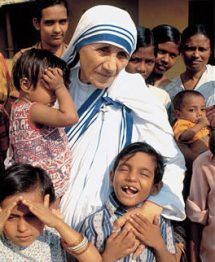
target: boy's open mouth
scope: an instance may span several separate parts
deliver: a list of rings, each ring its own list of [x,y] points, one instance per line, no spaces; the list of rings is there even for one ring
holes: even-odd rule
[[[133,195],[138,193],[138,189],[134,187],[130,186],[123,186],[122,189],[122,191],[129,195]]]

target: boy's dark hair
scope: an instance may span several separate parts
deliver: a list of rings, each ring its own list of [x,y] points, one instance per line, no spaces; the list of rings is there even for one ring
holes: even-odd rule
[[[181,110],[181,106],[185,98],[191,96],[189,97],[194,96],[200,96],[204,98],[205,99],[203,95],[199,92],[195,90],[184,90],[180,92],[176,94],[176,95],[173,100],[173,104],[174,110],[178,110],[179,111]]]
[[[69,16],[69,12],[68,5],[66,0],[36,0],[35,5],[35,12],[34,16],[37,20],[37,22],[41,22],[40,21],[42,17],[42,10],[48,7],[57,5],[61,5],[65,6],[65,7],[67,11],[67,16]]]
[[[20,90],[20,80],[25,77],[29,80],[31,84],[35,87],[38,81],[39,76],[43,73],[43,71],[49,67],[53,68],[57,67],[61,69],[63,72],[63,76],[65,84],[67,87],[69,84],[69,79],[70,71],[65,61],[54,55],[50,52],[46,50],[32,48],[32,49],[25,51],[19,58],[14,65],[12,70],[14,86],[18,89],[16,90]]]
[[[215,130],[213,130],[210,135],[209,144],[209,148],[213,156],[215,156]]]
[[[38,188],[40,189],[42,197],[49,194],[50,198],[50,203],[53,203],[55,200],[55,193],[53,185],[51,179],[44,169],[38,167],[34,167],[29,164],[15,164],[7,168],[5,172],[1,171],[0,180],[0,203],[7,197],[11,196],[18,193],[30,192]]]
[[[131,157],[137,153],[141,152],[151,156],[154,160],[156,164],[154,179],[154,184],[159,183],[162,179],[164,171],[164,159],[153,147],[148,144],[144,142],[137,142],[133,143],[124,148],[117,156],[114,163],[113,168],[113,172],[115,172],[118,166],[120,161],[126,157]]]

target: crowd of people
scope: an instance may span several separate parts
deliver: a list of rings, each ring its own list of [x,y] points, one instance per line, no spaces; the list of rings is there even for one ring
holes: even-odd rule
[[[215,67],[208,64],[212,51],[212,41],[206,26],[198,24],[189,26],[181,32],[173,25],[161,24],[152,29],[135,25],[128,12],[115,6],[99,5],[88,9],[82,16],[68,45],[64,41],[68,25],[69,12],[66,0],[36,0],[36,7],[33,25],[40,35],[40,41],[31,47],[20,50],[14,57],[11,75],[3,59],[0,76],[8,91],[1,106],[0,117],[0,158],[1,164],[0,187],[0,261],[75,261],[166,261],[202,261],[211,262],[215,259],[213,206],[214,186],[215,118],[214,96],[215,90]],[[166,72],[175,65],[181,53],[186,70],[174,79],[168,79]]]

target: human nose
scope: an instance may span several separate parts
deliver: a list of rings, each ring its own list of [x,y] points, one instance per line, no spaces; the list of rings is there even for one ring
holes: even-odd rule
[[[137,177],[137,172],[134,170],[130,170],[130,172],[128,174],[127,180],[130,181],[136,181]]]
[[[168,64],[169,60],[169,54],[163,54],[161,59],[162,61],[163,62],[167,64]]]
[[[196,48],[193,52],[193,57],[199,57],[200,53],[199,55],[199,50],[197,49]]]
[[[107,72],[111,73],[115,73],[117,70],[117,59],[116,55],[111,55],[107,57],[105,62],[103,63],[103,67]]]
[[[17,224],[17,230],[20,232],[25,232],[27,229],[27,223],[24,218],[20,218]]]
[[[146,67],[145,62],[143,62],[139,63],[139,65],[137,67],[137,71],[140,73],[146,73]]]
[[[54,32],[61,32],[61,27],[59,23],[57,21],[54,25]]]

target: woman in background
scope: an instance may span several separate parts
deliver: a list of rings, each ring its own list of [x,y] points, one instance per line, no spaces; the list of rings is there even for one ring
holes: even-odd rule
[[[138,25],[137,30],[137,42],[136,49],[132,55],[127,66],[126,67],[126,71],[130,73],[139,73],[145,79],[143,80],[147,80],[147,79],[154,69],[155,63],[155,54],[154,41],[152,31],[148,28],[143,27]],[[167,110],[170,104],[170,98],[167,92],[163,90],[152,85],[148,85],[149,89],[155,94],[165,107]]]

